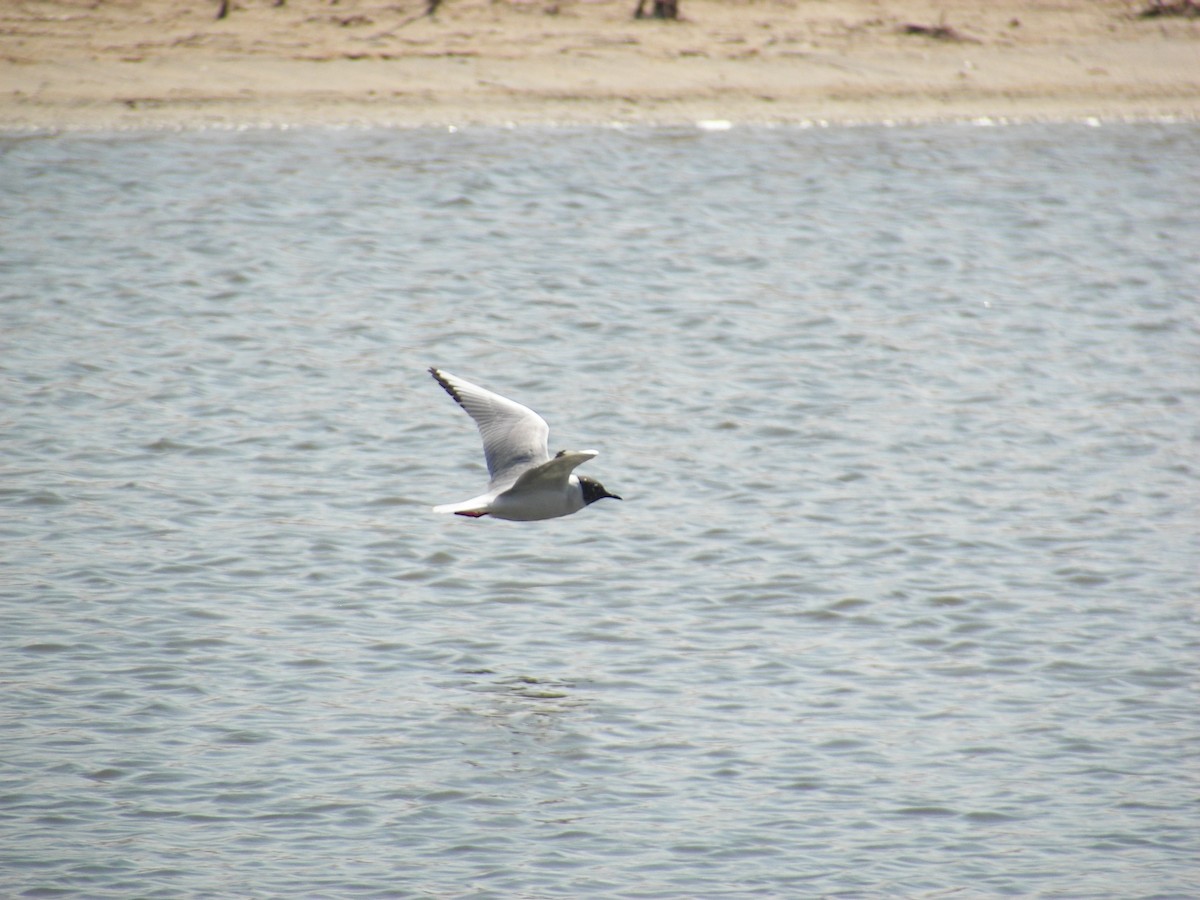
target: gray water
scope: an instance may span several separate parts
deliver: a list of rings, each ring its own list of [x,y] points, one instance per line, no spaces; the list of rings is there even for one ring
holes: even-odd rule
[[[11,136],[0,141],[0,894],[16,897],[1200,897],[1200,612],[1200,128],[1194,125],[1059,125],[985,128],[350,131]],[[598,448],[583,470],[626,498],[541,524],[436,516],[428,507],[473,496],[487,480],[473,424],[424,372],[432,363],[520,400],[550,420],[552,448]]]

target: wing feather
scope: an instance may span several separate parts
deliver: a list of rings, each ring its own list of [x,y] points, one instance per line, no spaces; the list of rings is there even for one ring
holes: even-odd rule
[[[526,469],[519,477],[514,485],[514,489],[532,489],[547,488],[560,489],[564,487],[573,470],[580,465],[598,455],[596,450],[585,450],[581,451],[562,451],[555,457],[534,467]]]
[[[435,379],[475,421],[483,441],[484,453],[491,480],[489,487],[494,490],[509,487],[523,472],[548,461],[548,425],[537,413],[518,403],[447,372],[431,367],[429,371]]]

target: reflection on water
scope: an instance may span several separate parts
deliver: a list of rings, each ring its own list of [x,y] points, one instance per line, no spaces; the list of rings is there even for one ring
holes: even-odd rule
[[[1187,177],[1200,146],[1195,126],[1059,126],[978,129],[401,131],[40,137],[3,142],[0,351],[3,702],[1,886],[12,896],[623,896],[1020,894],[1127,897],[1195,895],[1196,607],[1200,185]],[[423,371],[433,363],[525,401],[552,421],[551,447],[599,447],[586,469],[627,501],[534,525],[435,517],[428,510],[484,478],[476,433]]]

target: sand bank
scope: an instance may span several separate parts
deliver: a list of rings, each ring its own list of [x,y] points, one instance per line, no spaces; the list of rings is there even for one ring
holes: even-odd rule
[[[134,128],[306,124],[632,123],[857,121],[951,119],[1200,118],[1200,18],[1138,18],[1143,3],[1120,0],[942,0],[760,0],[680,0],[681,21],[633,20],[633,0],[443,0],[434,16],[425,15],[427,0],[233,0],[227,17],[217,19],[220,0],[14,0],[0,7],[0,128]],[[909,25],[949,27],[949,36],[907,33]]]

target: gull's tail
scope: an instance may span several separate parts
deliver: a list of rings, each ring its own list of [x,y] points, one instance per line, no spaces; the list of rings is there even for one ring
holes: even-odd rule
[[[488,504],[488,494],[457,503],[440,505],[433,507],[433,512],[461,515],[475,518],[488,515],[489,511]]]

